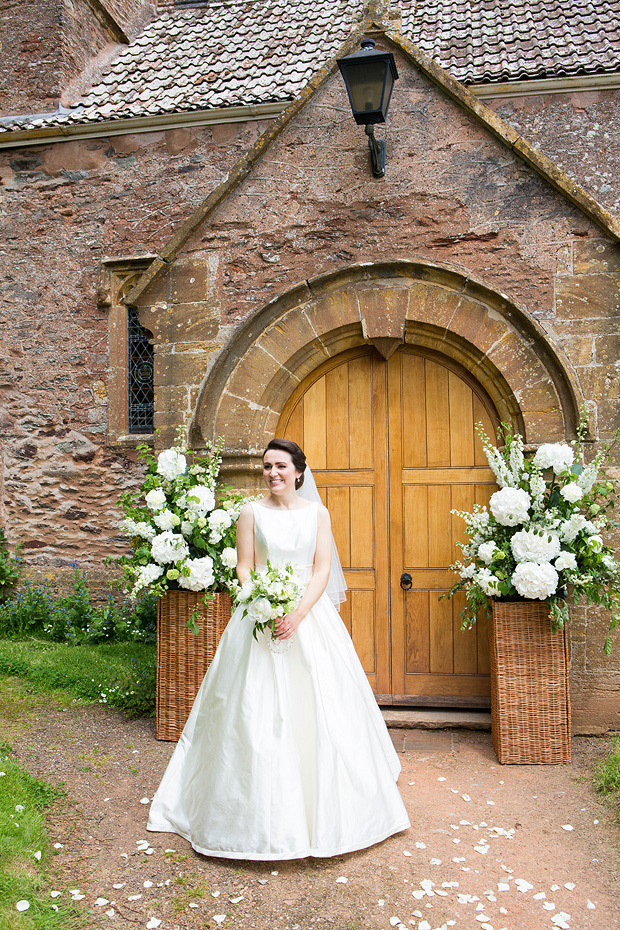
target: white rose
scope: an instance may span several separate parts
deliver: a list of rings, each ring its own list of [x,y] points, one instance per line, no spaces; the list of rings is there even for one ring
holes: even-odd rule
[[[560,554],[561,547],[559,538],[553,534],[542,533],[533,529],[527,529],[515,533],[511,540],[511,549],[516,562],[549,562]]]
[[[583,497],[583,491],[577,483],[573,482],[566,485],[560,491],[562,497],[570,503],[575,503]]]
[[[167,479],[171,481],[185,473],[187,464],[185,456],[174,449],[169,449],[160,453],[158,457],[157,472]]]
[[[499,593],[499,580],[494,576],[490,570],[486,568],[482,568],[477,570],[474,575],[474,579],[487,595],[494,595]]]
[[[530,496],[525,490],[506,487],[494,493],[490,500],[490,509],[497,522],[504,526],[516,525],[529,521],[529,516],[528,512],[531,502]]]
[[[213,583],[214,579],[213,566],[213,561],[210,557],[206,556],[198,559],[189,559],[184,563],[190,570],[189,576],[181,574],[178,580],[180,586],[193,591],[200,591],[208,589]]]
[[[601,537],[597,535],[593,535],[589,537],[587,544],[590,549],[596,553],[601,553],[603,546],[603,541]]]
[[[146,494],[146,503],[150,510],[155,512],[160,510],[166,505],[166,494],[160,489],[153,489]]]
[[[153,558],[160,564],[175,563],[188,557],[189,553],[189,549],[186,542],[180,534],[175,534],[170,531],[166,531],[156,536],[151,543],[151,550]]]
[[[239,592],[237,596],[237,600],[242,603],[246,602],[251,598],[252,594],[252,582],[248,579],[240,588]]]
[[[184,506],[197,514],[203,515],[212,510],[215,505],[215,498],[212,490],[206,486],[201,485],[193,488],[185,494],[186,499]]]
[[[478,555],[483,562],[488,565],[494,559],[494,555],[498,548],[493,541],[481,544],[478,548]]]
[[[166,507],[154,515],[153,519],[160,530],[164,531],[172,529],[180,523],[179,517]]]
[[[248,609],[248,617],[254,622],[265,623],[273,618],[273,609],[268,599],[264,598],[258,598],[250,602]]]
[[[555,443],[553,444],[542,444],[535,454],[533,461],[536,466],[542,469],[553,468],[554,474],[559,475],[572,465],[574,461],[574,454],[573,450],[569,445],[562,443]]]
[[[215,531],[212,531],[209,536],[209,542],[213,545],[215,545],[221,541],[223,534]]]
[[[559,578],[556,569],[549,563],[524,562],[517,565],[511,579],[514,586],[519,594],[526,598],[544,600],[554,594],[557,588]]]
[[[559,571],[563,570],[574,571],[577,569],[577,561],[575,555],[566,551],[562,551],[559,556],[555,560],[555,568]]]
[[[237,553],[235,548],[229,547],[225,547],[222,551],[221,556],[221,560],[224,565],[229,568],[235,568],[237,564]]]

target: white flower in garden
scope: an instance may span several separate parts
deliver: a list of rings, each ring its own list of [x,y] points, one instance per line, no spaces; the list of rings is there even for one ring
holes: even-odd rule
[[[559,475],[572,465],[574,461],[574,452],[570,445],[563,443],[555,443],[551,444],[547,443],[540,446],[535,455],[533,461],[536,466],[542,469],[553,468],[554,474]]]
[[[162,575],[164,570],[161,565],[150,563],[149,565],[143,566],[139,569],[136,581],[133,590],[135,593],[142,588],[150,585]]]
[[[215,497],[212,490],[208,487],[204,485],[199,485],[186,492],[186,499],[183,505],[189,510],[199,515],[203,515],[212,510],[215,505]]]
[[[492,595],[499,594],[499,581],[488,568],[483,568],[477,570],[474,574],[473,579],[482,589],[487,595]]]
[[[170,510],[168,508],[164,508],[154,515],[153,519],[155,523],[161,531],[171,530],[180,523],[180,518]]]
[[[151,546],[152,557],[160,564],[175,563],[184,559],[189,555],[189,549],[187,543],[180,534],[174,534],[170,531],[166,531],[156,536],[153,540]]]
[[[497,522],[505,526],[516,525],[530,521],[528,512],[531,502],[530,496],[525,490],[506,487],[494,493],[490,500],[490,509]]]
[[[466,579],[470,579],[474,576],[476,569],[475,563],[471,563],[458,569],[461,578]]]
[[[540,510],[542,507],[544,496],[546,489],[546,483],[540,471],[534,470],[530,476],[530,491],[533,505],[535,510]]]
[[[167,501],[165,493],[160,489],[153,489],[146,494],[146,503],[150,510],[154,512],[161,510],[165,506]]]
[[[192,535],[193,529],[193,523],[187,520],[183,520],[181,524],[181,532],[183,536],[188,537]]]
[[[597,535],[592,535],[588,540],[587,544],[590,549],[596,553],[600,553],[603,548],[603,541],[601,537]]]
[[[232,519],[230,513],[220,508],[212,511],[207,520],[210,530],[221,534],[232,525]]]
[[[579,514],[574,514],[560,526],[560,536],[563,542],[573,542],[579,532],[585,529],[589,526],[589,523],[583,515]]]
[[[612,556],[608,555],[602,555],[602,561],[603,565],[610,571],[616,571],[618,568],[618,564],[616,560]]]
[[[593,462],[588,465],[578,477],[577,482],[578,486],[586,493],[590,492],[598,477],[598,465]]]
[[[160,453],[158,457],[157,472],[167,479],[171,481],[184,474],[187,466],[186,457],[175,449],[169,449]]]
[[[240,603],[244,603],[248,601],[251,597],[253,584],[249,578],[241,587],[237,595],[237,599]]]
[[[518,593],[525,598],[545,600],[556,592],[559,579],[556,569],[549,563],[522,562],[516,566],[511,580]]]
[[[144,521],[137,522],[129,518],[127,518],[121,522],[121,528],[128,536],[139,536],[151,541],[158,532],[148,523]]]
[[[574,554],[563,550],[555,560],[555,568],[559,571],[563,570],[574,571],[577,569],[577,561]]]
[[[248,617],[254,622],[264,623],[272,619],[273,609],[268,599],[263,597],[251,601],[248,607]]]
[[[499,549],[493,541],[482,543],[478,548],[478,555],[480,559],[488,565],[493,560],[495,552]]]
[[[235,568],[237,564],[237,553],[235,548],[229,547],[225,547],[222,551],[221,556],[221,560],[224,565],[229,568]]]
[[[193,591],[199,591],[208,589],[213,583],[214,579],[213,566],[213,561],[210,557],[206,556],[198,559],[189,559],[184,563],[190,570],[189,576],[181,575],[178,580],[180,586]]]
[[[562,497],[570,503],[575,503],[583,498],[583,491],[579,485],[575,482],[571,482],[563,487],[560,492]]]
[[[534,529],[526,529],[515,533],[511,540],[511,549],[516,562],[549,562],[560,554],[561,547],[559,538],[553,534],[542,533]]]

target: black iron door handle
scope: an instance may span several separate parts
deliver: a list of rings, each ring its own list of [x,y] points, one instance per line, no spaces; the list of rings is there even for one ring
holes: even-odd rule
[[[403,590],[410,590],[412,587],[412,582],[413,580],[411,574],[406,572],[402,572],[400,580],[400,585]]]

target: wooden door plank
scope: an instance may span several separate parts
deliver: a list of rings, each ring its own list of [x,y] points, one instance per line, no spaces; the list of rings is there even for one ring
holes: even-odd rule
[[[418,486],[404,486],[402,490],[404,515],[403,524],[403,541],[401,545],[403,552],[403,569],[426,568],[429,564],[429,557],[428,540],[429,536],[428,521],[428,488]],[[392,485],[392,492],[394,495],[395,491]],[[396,554],[398,557],[398,542]]]
[[[348,365],[344,364],[336,367],[325,375],[326,423],[327,446],[326,453],[326,463],[328,469],[349,469],[349,422],[348,399],[349,388]]]
[[[304,452],[313,470],[326,467],[326,453],[327,445],[325,379],[320,377],[306,392],[303,397],[304,413]]]
[[[351,567],[362,568],[372,568],[374,564],[374,527],[373,523],[374,503],[373,489],[368,487],[351,487],[350,491],[351,511],[351,531],[350,546],[351,558],[350,562]]]
[[[478,396],[474,394],[473,401],[473,417],[475,425],[481,423],[484,430],[491,441],[495,443],[495,436],[496,430],[494,422],[483,403]],[[478,432],[474,429],[474,464],[479,465],[488,464]]]
[[[476,467],[459,467],[455,468],[433,468],[403,469],[402,476],[403,483],[410,484],[446,483],[453,484],[464,483],[468,484],[475,483],[488,483],[495,488],[495,476],[490,468]]]
[[[429,615],[429,597],[434,595],[429,592],[412,590],[404,594],[406,618],[406,656],[405,665],[406,673],[430,671],[430,638]]]
[[[490,678],[485,675],[468,675],[446,674],[442,675],[430,674],[408,674],[406,678],[407,694],[415,694],[424,696],[483,697],[488,697],[490,693]]]
[[[449,395],[450,423],[450,460],[451,466],[472,465],[474,461],[473,393],[469,385],[465,382],[454,372],[450,370],[448,379]]]
[[[440,601],[436,595],[429,598],[430,644],[429,642],[430,668],[431,673],[450,673],[454,672],[453,647],[453,629],[452,606],[449,601],[445,600]]]
[[[344,570],[350,566],[351,558],[350,548],[352,531],[358,531],[351,520],[349,488],[327,488],[327,508],[330,514],[333,534],[340,559]]]
[[[451,490],[449,485],[430,485],[428,489],[428,509],[429,565],[435,567],[451,565],[452,543],[450,531],[451,517]]]
[[[375,537],[375,575],[376,579],[375,598],[376,678],[376,690],[380,693],[391,693],[391,625],[389,535],[389,504],[388,483],[389,479],[387,381],[387,364],[375,354],[372,358],[372,390],[373,460],[375,464],[375,510],[374,515]]]
[[[297,443],[301,448],[305,450],[304,428],[304,418],[303,420],[304,405],[302,401],[296,405],[289,418],[284,433],[285,438]]]
[[[408,352],[401,352],[400,357],[401,361],[402,395],[401,402],[402,458],[403,468],[415,468],[427,466],[426,434],[427,430],[426,419],[426,401],[425,360],[422,356]]]
[[[373,592],[359,591],[352,591],[351,596],[351,612],[352,624],[351,633],[357,654],[364,669],[367,674],[372,674],[376,673],[375,630],[375,600]]]
[[[406,427],[402,415],[404,389],[402,381],[401,350],[391,356],[387,364],[387,378],[389,473],[389,538],[390,542],[389,559],[389,575],[391,634],[391,691],[400,693],[404,689],[406,628],[405,605],[403,593],[400,587],[400,578],[405,566],[404,542],[407,535],[404,525],[403,498],[401,479],[403,456],[403,431]]]
[[[473,484],[471,485],[452,485],[451,490],[451,509],[463,512],[472,512],[475,496],[475,488]],[[457,542],[468,542],[465,520],[453,513],[451,519],[452,550],[451,561],[454,561],[462,557],[462,550],[458,547]]]
[[[449,438],[450,420],[448,386],[448,370],[433,360],[425,359],[425,396],[427,451],[427,460],[428,466],[450,466],[450,443]]]
[[[465,606],[466,600],[464,592],[459,592],[452,599],[453,623],[453,634],[455,646],[454,653],[454,673],[475,674],[478,670],[478,655],[477,632],[475,627],[469,630],[461,631],[461,623],[460,614]]]
[[[349,361],[348,366],[349,428],[349,453],[350,469],[373,469],[373,366],[371,357],[367,355]]]

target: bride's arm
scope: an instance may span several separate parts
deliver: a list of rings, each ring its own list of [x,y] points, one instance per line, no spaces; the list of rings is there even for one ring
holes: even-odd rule
[[[321,506],[318,513],[317,540],[312,577],[300,602],[296,609],[286,616],[275,621],[275,630],[279,638],[285,639],[292,635],[325,591],[329,577],[332,553],[332,537],[329,513],[325,507]],[[289,632],[285,632],[288,628]]]
[[[237,562],[236,571],[239,581],[242,586],[249,577],[251,571],[254,567],[254,517],[252,508],[250,504],[245,504],[241,509],[237,524],[236,534],[237,556]]]

